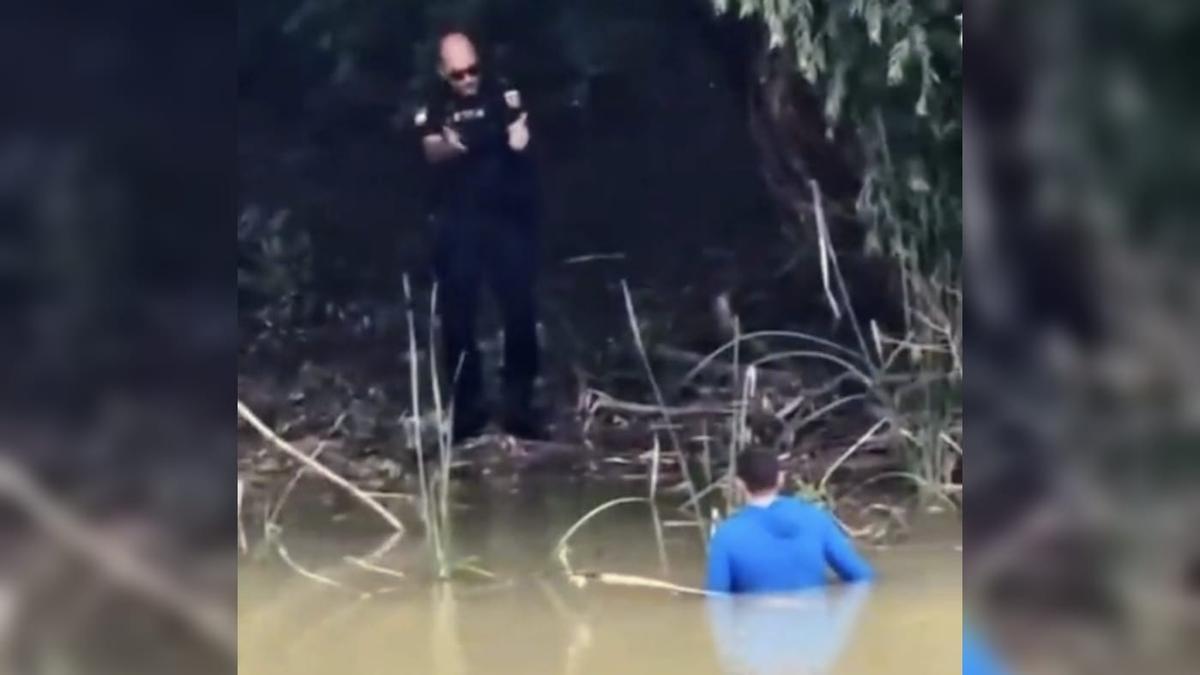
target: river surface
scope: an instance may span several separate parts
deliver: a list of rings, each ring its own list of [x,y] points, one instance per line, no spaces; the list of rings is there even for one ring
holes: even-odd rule
[[[646,588],[571,584],[551,554],[559,537],[581,516],[613,496],[611,491],[547,482],[460,489],[454,494],[450,555],[457,560],[471,557],[487,573],[447,584],[432,583],[430,552],[416,528],[382,554],[374,555],[385,542],[372,522],[356,513],[331,517],[328,510],[289,506],[280,535],[292,566],[284,562],[275,547],[245,558],[239,571],[239,671],[242,675],[509,674],[593,674],[597,675],[763,673],[858,675],[932,675],[960,673],[962,648],[961,525],[956,515],[925,515],[915,519],[908,538],[887,548],[863,547],[882,577],[873,587],[841,588],[783,599],[713,599]],[[570,560],[575,569],[651,577],[686,586],[701,586],[704,556],[697,530],[672,521],[680,516],[666,503],[659,508],[660,538],[646,504],[627,504],[610,509],[587,524],[572,540]],[[346,556],[404,574],[404,579],[364,569]]]

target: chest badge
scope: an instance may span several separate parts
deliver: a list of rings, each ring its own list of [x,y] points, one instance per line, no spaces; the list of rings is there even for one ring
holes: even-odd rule
[[[452,121],[456,123],[466,121],[470,121],[482,119],[486,117],[486,108],[479,107],[460,110],[453,113],[451,117]]]

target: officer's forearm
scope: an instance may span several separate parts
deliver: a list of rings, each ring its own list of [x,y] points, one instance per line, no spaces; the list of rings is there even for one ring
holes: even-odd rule
[[[443,162],[461,155],[463,151],[450,143],[441,136],[430,136],[423,139],[423,148],[425,156],[428,162],[433,163]]]

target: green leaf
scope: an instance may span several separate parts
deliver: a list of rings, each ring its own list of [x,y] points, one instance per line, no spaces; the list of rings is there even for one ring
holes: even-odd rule
[[[869,256],[877,256],[883,254],[883,248],[878,231],[870,228],[867,232],[864,242],[864,253]]]
[[[827,53],[825,40],[819,39],[814,43],[813,50],[813,59],[814,71],[819,74],[827,71]]]
[[[887,20],[890,25],[901,31],[906,31],[909,25],[912,21],[913,13],[913,8],[908,0],[897,0],[889,6],[887,13]]]
[[[890,86],[896,86],[900,84],[904,81],[904,71],[912,54],[912,46],[910,37],[906,37],[896,43],[892,48],[889,56],[888,65],[887,81]]]
[[[912,160],[908,166],[908,185],[910,190],[915,193],[922,194],[927,194],[932,190],[923,165],[919,160]]]
[[[814,46],[811,41],[811,35],[805,32],[802,32],[796,36],[797,67],[806,80],[811,84],[815,84],[819,75],[815,55]]]
[[[785,45],[785,37],[783,21],[779,16],[771,15],[767,15],[767,21],[769,36],[769,48],[773,49]]]
[[[842,61],[836,68],[830,84],[825,103],[825,118],[831,135],[839,120],[843,104],[846,97],[846,75],[848,67],[846,63]]]
[[[868,30],[868,33],[871,43],[878,45],[882,44],[883,8],[880,0],[867,0],[868,3],[865,9],[864,15]]]

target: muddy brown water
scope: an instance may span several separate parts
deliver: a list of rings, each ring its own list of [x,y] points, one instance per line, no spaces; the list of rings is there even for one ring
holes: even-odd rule
[[[956,515],[924,514],[916,517],[906,541],[883,548],[863,547],[882,577],[871,587],[843,588],[773,599],[709,599],[646,589],[589,584],[581,589],[568,583],[550,554],[558,538],[577,518],[615,494],[611,488],[595,489],[578,485],[516,484],[455,492],[451,555],[472,558],[495,577],[441,584],[431,582],[430,554],[418,532],[411,532],[374,562],[407,575],[403,580],[356,567],[344,558],[368,556],[385,542],[371,520],[356,513],[341,517],[299,505],[282,522],[282,539],[292,563],[340,585],[336,588],[305,577],[264,547],[244,560],[239,571],[239,672],[244,675],[471,674],[737,674],[930,675],[960,673],[962,646],[961,526]],[[695,529],[676,525],[670,504],[660,506],[661,544],[646,504],[619,505],[592,521],[574,538],[570,558],[575,568],[654,577],[690,587],[702,584],[704,550]]]

